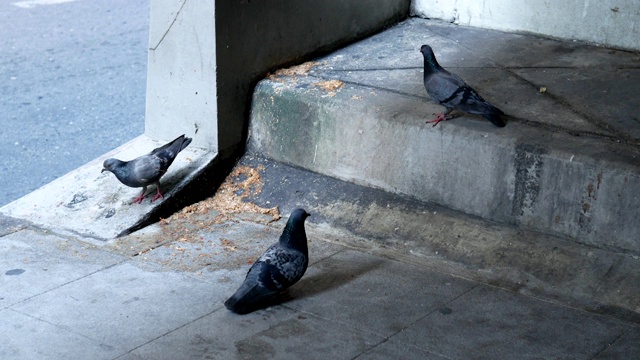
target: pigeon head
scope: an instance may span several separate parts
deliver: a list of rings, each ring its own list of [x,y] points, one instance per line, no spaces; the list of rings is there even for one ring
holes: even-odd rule
[[[305,219],[311,215],[303,209],[299,208],[293,210],[289,218],[280,238],[280,243],[293,248],[306,252],[307,246],[307,240],[304,225]]]
[[[114,158],[109,158],[104,161],[103,166],[103,170],[102,168],[101,173],[105,171],[109,171],[112,172],[121,165],[122,161],[119,160]]]
[[[425,69],[437,69],[441,68],[436,59],[434,53],[432,49],[429,45],[422,45],[420,50],[423,55],[424,59],[424,63]]]
[[[306,218],[310,216],[310,214],[305,211],[305,210],[301,208],[297,208],[292,211],[292,212],[289,218],[288,224],[289,223],[303,223]]]

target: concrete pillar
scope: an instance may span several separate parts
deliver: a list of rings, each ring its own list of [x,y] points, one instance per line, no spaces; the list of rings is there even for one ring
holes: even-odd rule
[[[146,101],[145,134],[153,139],[170,140],[183,133],[194,138],[192,146],[217,151],[218,147],[216,63],[215,0],[151,0],[151,7],[149,37],[149,50]]]

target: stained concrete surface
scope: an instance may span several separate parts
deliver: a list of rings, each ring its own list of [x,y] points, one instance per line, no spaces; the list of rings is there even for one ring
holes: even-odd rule
[[[20,230],[25,227],[25,222],[20,220],[2,215],[0,215],[0,237]]]
[[[259,83],[253,98],[250,131],[250,150],[268,158],[340,179],[437,204],[485,219],[571,239],[584,245],[636,255],[640,254],[639,230],[640,205],[640,124],[637,120],[638,105],[634,95],[640,91],[635,79],[640,59],[638,54],[573,42],[457,26],[437,21],[412,18],[371,37],[317,59],[306,74],[268,77]],[[442,66],[460,75],[484,97],[508,114],[506,128],[497,128],[482,118],[464,113],[433,128],[424,122],[443,109],[428,98],[422,83],[423,60],[419,50],[421,44],[431,44]],[[343,87],[324,89],[330,81],[338,82]]]
[[[0,237],[1,267],[0,314],[4,320],[0,325],[2,358],[32,359],[88,358],[97,359],[197,359],[203,358],[346,359],[418,358],[437,359],[495,358],[514,359],[547,357],[582,359],[632,358],[640,355],[640,325],[613,317],[599,315],[560,305],[437,271],[427,266],[399,261],[392,251],[366,246],[353,247],[350,234],[315,222],[312,215],[306,227],[310,243],[311,265],[302,280],[283,295],[283,303],[243,316],[232,314],[221,304],[240,284],[252,260],[277,238],[286,219],[266,224],[264,217],[247,214],[230,215],[208,227],[198,223],[218,217],[218,211],[208,211],[195,216],[168,219],[171,223],[153,226],[144,233],[131,235],[98,247],[76,238],[61,235],[23,223],[24,229]],[[198,231],[171,235],[167,226],[190,226]],[[148,244],[143,250],[130,255],[121,254],[143,243]]]
[[[566,308],[540,308],[534,299],[515,296],[511,293],[481,286],[475,288],[464,296],[449,302],[445,309],[424,318],[397,336],[414,346],[424,348],[455,358],[470,359],[525,358],[586,358],[597,357],[597,353],[605,349],[626,331],[625,327],[613,321],[591,318],[586,314],[573,312]],[[500,329],[501,335],[512,341],[507,346],[496,346],[496,329]],[[574,334],[571,340],[563,336]],[[562,319],[560,324],[556,319]]]
[[[518,293],[541,297],[562,304],[635,322],[640,322],[640,262],[637,256],[586,246],[570,240],[523,229],[512,225],[490,222],[430,203],[419,202],[412,198],[346,182],[286,165],[254,154],[248,154],[240,161],[240,165],[260,169],[262,190],[259,194],[248,196],[247,200],[266,207],[276,204],[285,208],[304,207],[314,213],[315,221],[359,236],[363,241],[347,242],[352,237],[340,240],[355,246],[363,246],[373,249],[382,249],[400,259],[444,272],[509,289]]]
[[[0,248],[5,255],[0,261],[3,275],[1,308],[7,308],[33,296],[39,295],[73,281],[124,261],[123,257],[114,254],[92,250],[92,245],[64,238],[46,231],[36,231],[32,229],[24,229],[17,232],[3,236],[0,242]]]

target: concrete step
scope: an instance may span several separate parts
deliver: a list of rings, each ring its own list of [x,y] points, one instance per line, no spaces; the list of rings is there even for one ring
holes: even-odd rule
[[[277,206],[284,215],[297,207],[303,207],[312,214],[307,225],[323,229],[327,240],[435,270],[552,302],[633,322],[640,323],[640,257],[584,245],[568,239],[521,229],[516,226],[494,223],[431,203],[420,202],[412,198],[365,186],[358,185],[264,158],[259,154],[248,154],[241,159],[234,183],[245,191],[241,194],[244,200],[265,208]],[[255,177],[256,169],[261,177],[249,186],[241,185]]]
[[[640,55],[573,42],[566,42],[526,35],[471,28],[422,19],[410,19],[385,31],[301,67],[272,75],[258,84],[253,97],[249,141],[249,150],[263,157],[364,186],[407,197],[424,203],[435,204],[499,224],[556,237],[570,247],[579,244],[585,248],[640,257],[640,138],[639,105],[636,98],[640,90]],[[422,58],[419,49],[422,44],[431,44],[441,65],[458,74],[487,99],[509,115],[506,128],[497,128],[484,119],[465,114],[434,127],[424,123],[435,113],[444,110],[429,99],[422,84]],[[510,242],[524,241],[515,236]]]
[[[164,198],[151,203],[152,196],[148,196],[141,204],[131,204],[133,198],[140,194],[141,188],[132,189],[122,184],[110,172],[101,172],[104,160],[111,157],[127,160],[140,156],[165,143],[142,135],[49,183],[27,195],[0,208],[0,214],[10,217],[29,221],[40,227],[63,234],[82,237],[87,241],[99,246],[116,237],[128,234],[155,222],[161,217],[165,217],[189,203],[197,191],[193,192],[193,187],[202,186],[200,178],[216,160],[217,153],[191,146],[187,147],[177,157],[161,181]],[[147,190],[147,195],[155,191],[155,186],[151,185]],[[214,181],[208,178],[208,183]]]

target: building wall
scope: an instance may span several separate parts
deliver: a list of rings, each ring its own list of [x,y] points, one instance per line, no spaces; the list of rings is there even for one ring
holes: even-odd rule
[[[441,19],[463,25],[509,31],[526,31],[555,37],[573,39],[590,42],[612,47],[634,50],[640,50],[640,3],[636,0],[565,0],[559,1],[539,0],[412,0],[411,9],[412,15],[429,18]]]

